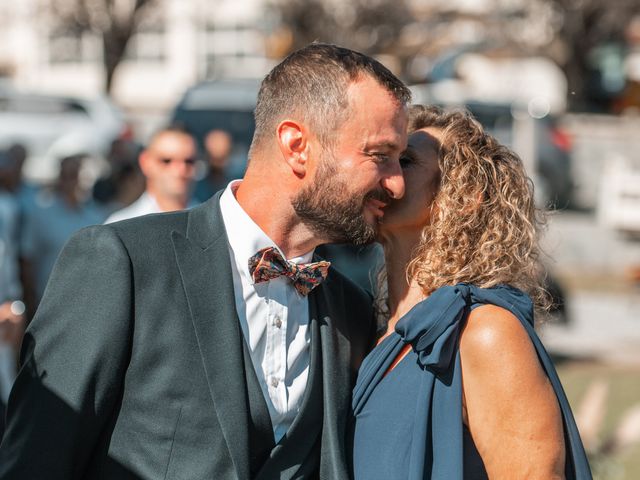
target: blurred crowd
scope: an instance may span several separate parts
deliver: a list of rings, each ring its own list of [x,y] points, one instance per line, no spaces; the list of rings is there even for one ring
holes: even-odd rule
[[[4,408],[16,370],[18,351],[24,331],[36,310],[59,252],[74,232],[86,226],[121,220],[139,215],[184,209],[205,201],[232,179],[228,169],[233,143],[230,133],[215,129],[205,136],[202,147],[186,130],[172,126],[155,132],[145,148],[133,141],[119,138],[113,142],[107,156],[108,168],[105,174],[89,185],[82,181],[82,171],[88,156],[80,154],[60,158],[57,179],[49,185],[36,185],[26,181],[23,175],[23,166],[29,154],[24,146],[16,143],[0,151],[0,409]]]

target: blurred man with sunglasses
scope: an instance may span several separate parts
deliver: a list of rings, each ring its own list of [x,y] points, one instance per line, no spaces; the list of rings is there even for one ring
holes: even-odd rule
[[[131,205],[115,212],[107,219],[106,224],[148,214],[183,210],[192,205],[190,199],[196,171],[196,145],[192,136],[185,131],[175,127],[170,127],[159,131],[151,139],[147,148],[141,152],[139,159],[140,168],[146,179],[146,188],[144,193]]]

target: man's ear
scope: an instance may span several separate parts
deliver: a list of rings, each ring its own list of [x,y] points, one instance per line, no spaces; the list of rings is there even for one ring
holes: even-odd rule
[[[308,150],[307,135],[303,126],[298,122],[291,120],[284,120],[277,126],[277,139],[279,147],[284,159],[294,173],[301,178],[306,174],[307,168]]]
[[[152,161],[149,151],[145,149],[139,154],[138,161],[141,170],[144,176],[148,177],[150,173],[150,168],[152,168]]]

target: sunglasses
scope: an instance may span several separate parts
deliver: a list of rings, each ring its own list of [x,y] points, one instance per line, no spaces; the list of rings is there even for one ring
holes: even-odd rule
[[[196,162],[196,159],[192,157],[189,157],[185,159],[181,159],[166,157],[159,157],[159,160],[163,165],[168,166],[174,162],[179,163],[183,163],[187,166],[190,167],[195,166]]]

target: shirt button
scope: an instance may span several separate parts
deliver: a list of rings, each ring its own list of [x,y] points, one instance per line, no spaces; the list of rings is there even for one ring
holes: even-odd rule
[[[271,385],[273,388],[277,388],[279,384],[279,380],[275,377],[271,377]]]

